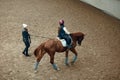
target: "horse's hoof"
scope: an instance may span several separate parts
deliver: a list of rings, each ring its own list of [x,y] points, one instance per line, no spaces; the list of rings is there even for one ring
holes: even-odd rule
[[[72,60],[71,65],[74,65],[74,61],[73,62]]]
[[[60,71],[60,68],[57,68],[54,70],[59,71]]]
[[[57,71],[60,71],[60,68],[57,68]]]
[[[70,67],[70,65],[68,63],[64,65],[66,65],[66,66]]]
[[[34,73],[37,73],[39,71],[35,70]]]

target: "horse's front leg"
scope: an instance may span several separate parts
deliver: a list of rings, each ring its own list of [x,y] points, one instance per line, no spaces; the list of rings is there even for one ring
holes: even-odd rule
[[[76,50],[75,49],[76,48],[71,49],[71,51],[75,54],[71,63],[71,64],[75,64],[74,63],[77,59],[77,54],[78,54]]]
[[[51,53],[50,56],[50,62],[55,70],[60,70],[54,62],[54,57],[55,53]]]

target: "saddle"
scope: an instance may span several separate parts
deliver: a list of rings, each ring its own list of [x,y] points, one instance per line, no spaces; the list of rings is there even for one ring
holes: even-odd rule
[[[63,47],[67,47],[68,45],[65,39],[61,39],[58,36],[57,38],[60,41]],[[70,45],[72,44],[72,41],[71,42]],[[71,39],[72,40],[72,39]]]

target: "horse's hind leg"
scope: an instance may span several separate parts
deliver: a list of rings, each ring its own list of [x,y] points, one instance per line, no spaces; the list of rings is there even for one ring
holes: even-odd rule
[[[55,70],[59,70],[59,69],[55,63],[54,62],[54,58],[55,52],[53,53],[48,54],[50,55],[50,62]]]
[[[70,63],[74,64],[74,63],[77,59],[77,52],[74,47],[73,49],[70,50],[75,54],[73,58],[73,61]]]
[[[37,58],[34,68],[34,70],[37,70],[39,63],[43,56],[44,56],[45,52],[41,52],[41,53]]]

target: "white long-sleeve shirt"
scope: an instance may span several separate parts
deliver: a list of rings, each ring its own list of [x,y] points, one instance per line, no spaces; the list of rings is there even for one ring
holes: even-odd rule
[[[64,27],[63,30],[68,34],[70,34],[70,32],[68,31],[66,27]]]

